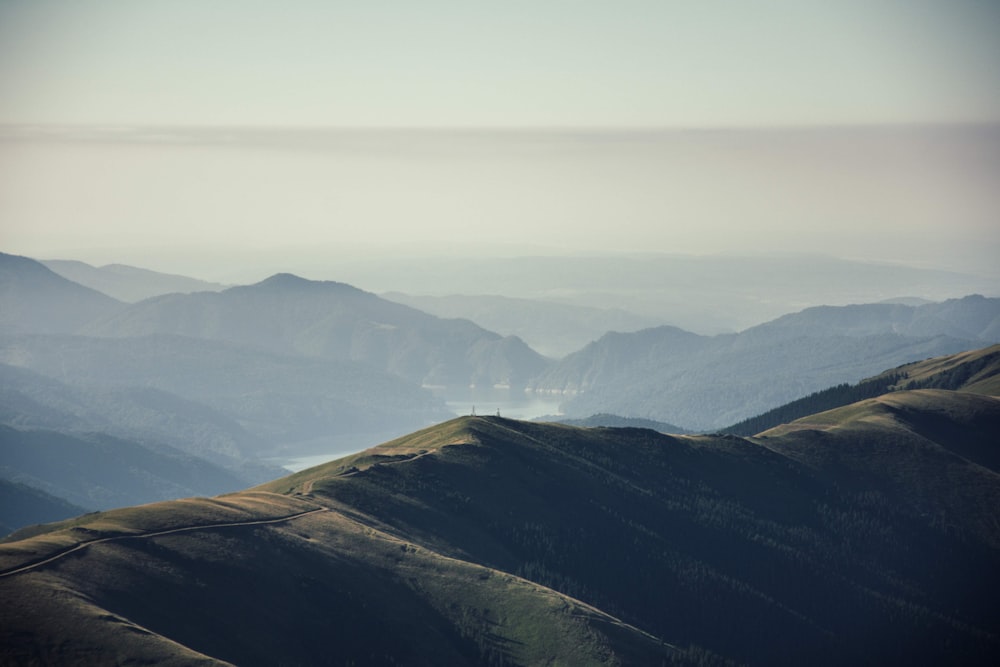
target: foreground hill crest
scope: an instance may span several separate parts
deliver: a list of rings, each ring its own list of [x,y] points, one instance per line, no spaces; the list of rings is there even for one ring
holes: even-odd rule
[[[1000,537],[992,509],[1000,505],[1000,475],[989,465],[1000,426],[1000,397],[923,388],[847,406],[750,439],[731,436],[672,436],[641,428],[586,428],[484,417],[455,418],[354,455],[216,500],[186,500],[106,512],[18,534],[0,548],[0,643],[5,661],[75,662],[86,656],[113,663],[125,657],[159,661],[247,664],[354,662],[369,664],[725,664],[842,664],[868,661],[886,664],[992,664],[1000,651]]]

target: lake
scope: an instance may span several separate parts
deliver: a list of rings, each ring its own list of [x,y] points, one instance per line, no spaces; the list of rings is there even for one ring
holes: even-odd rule
[[[528,420],[560,413],[559,406],[560,400],[552,397],[541,397],[528,394],[512,397],[510,392],[492,391],[486,392],[480,391],[462,400],[446,400],[446,406],[458,416],[473,414],[473,408],[477,415],[496,415],[516,419]],[[341,435],[297,443],[299,451],[319,452],[299,456],[275,457],[267,460],[292,472],[296,472],[353,454],[406,434],[388,432],[382,433]]]

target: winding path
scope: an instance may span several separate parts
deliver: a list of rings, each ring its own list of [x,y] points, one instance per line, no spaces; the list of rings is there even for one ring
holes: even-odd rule
[[[317,513],[330,511],[329,508],[322,507],[285,516],[268,519],[259,519],[188,526],[146,533],[113,536],[98,538],[80,543],[70,548],[38,561],[0,572],[0,579],[32,570],[55,561],[92,545],[115,541],[149,538],[192,531],[230,527],[272,524],[293,520]]]

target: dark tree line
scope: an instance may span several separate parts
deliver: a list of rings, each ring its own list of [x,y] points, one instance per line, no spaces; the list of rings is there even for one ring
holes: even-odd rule
[[[779,425],[788,423],[809,415],[845,406],[863,400],[873,398],[894,390],[896,386],[905,376],[901,374],[892,374],[887,376],[864,380],[856,384],[844,383],[811,394],[721,430],[722,433],[744,436],[751,436]]]

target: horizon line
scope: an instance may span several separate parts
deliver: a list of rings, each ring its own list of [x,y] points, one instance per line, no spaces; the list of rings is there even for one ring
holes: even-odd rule
[[[525,132],[566,133],[593,132],[638,133],[672,131],[749,131],[785,130],[943,128],[966,127],[1000,127],[1000,119],[992,120],[907,121],[826,122],[820,123],[698,124],[651,124],[635,125],[595,124],[538,125],[516,124],[507,125],[485,124],[480,125],[462,124],[367,125],[357,124],[191,123],[35,122],[25,121],[0,121],[0,128],[24,130],[64,130],[83,129],[111,134],[142,130],[300,131],[415,132]]]

